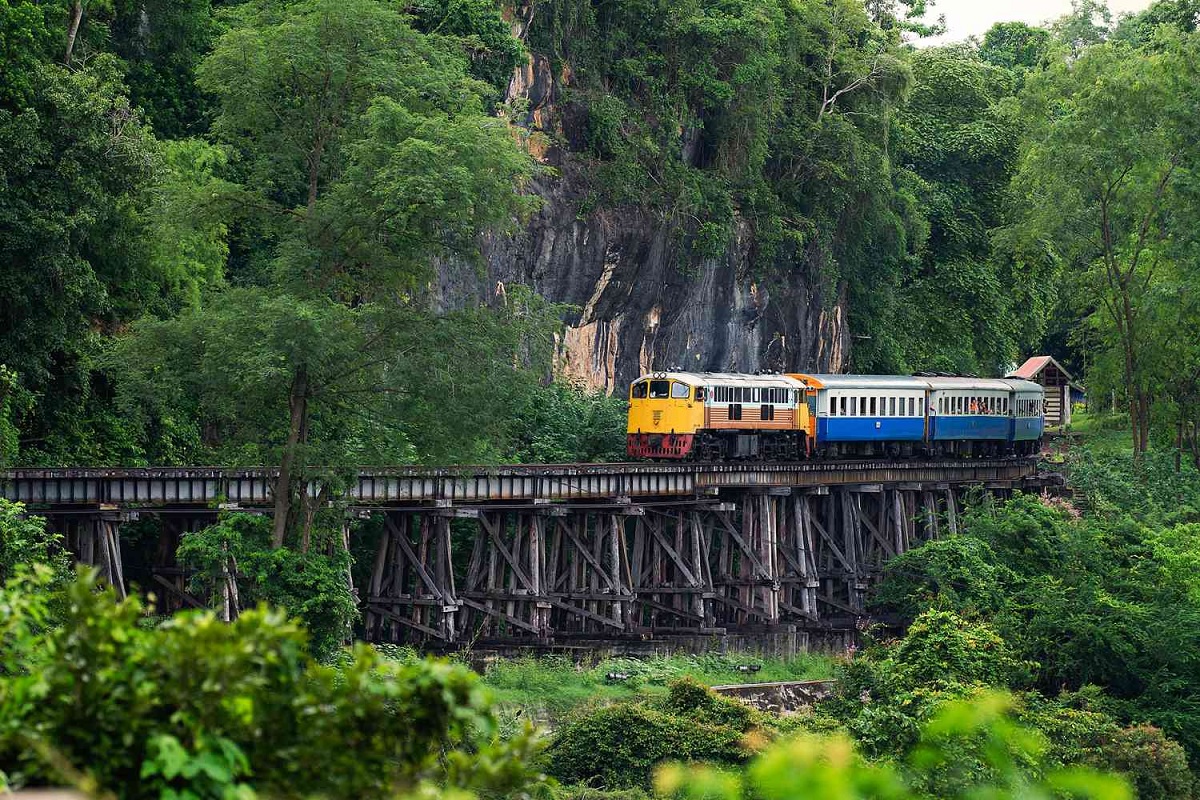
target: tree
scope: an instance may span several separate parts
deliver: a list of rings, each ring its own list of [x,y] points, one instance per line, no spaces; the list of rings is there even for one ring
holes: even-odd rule
[[[1016,183],[1024,208],[1014,231],[1022,239],[1048,244],[1047,257],[1067,268],[1068,279],[1095,305],[1090,319],[1116,357],[1128,407],[1135,454],[1144,452],[1149,442],[1152,385],[1146,365],[1147,353],[1155,344],[1148,338],[1147,303],[1155,292],[1179,239],[1190,240],[1191,226],[1178,227],[1176,210],[1188,199],[1175,190],[1187,173],[1191,157],[1194,106],[1186,86],[1193,72],[1190,43],[1178,43],[1167,50],[1148,54],[1115,44],[1097,45],[1028,82],[1026,104],[1033,123]]]
[[[929,226],[928,236],[917,254],[913,270],[903,281],[896,325],[904,339],[909,365],[919,369],[981,374],[1002,373],[1031,332],[1040,329],[1038,282],[1010,268],[1003,259],[994,258],[990,231],[1003,222],[1009,184],[1016,165],[1021,129],[1019,118],[1003,101],[1013,92],[1014,78],[1009,70],[984,62],[968,47],[925,48],[911,56],[915,84],[896,120],[896,160],[916,175],[916,193]],[[935,319],[927,313],[930,308],[940,309]]]
[[[271,433],[264,438],[280,467],[275,489],[274,545],[281,546],[302,494],[297,476],[315,453],[326,463],[343,463],[357,445],[384,439],[347,439],[338,459],[330,449],[340,434],[372,424],[364,397],[395,394],[402,358],[422,322],[412,292],[428,274],[433,256],[473,252],[479,231],[505,225],[529,205],[517,191],[532,172],[530,158],[517,147],[502,121],[482,111],[490,87],[468,76],[466,59],[451,39],[418,34],[396,6],[374,0],[310,0],[284,5],[267,0],[255,0],[228,10],[228,28],[198,68],[198,85],[218,98],[214,133],[237,152],[241,186],[230,198],[259,238],[261,255],[239,279],[264,288],[226,292],[219,308],[162,323],[150,322],[120,352],[134,354],[149,337],[172,338],[176,345],[146,366],[174,361],[192,404],[230,425]],[[227,352],[209,347],[232,330],[251,335],[262,369],[239,372]],[[325,451],[313,451],[314,432],[330,432]],[[209,312],[222,321],[215,328],[204,318]],[[393,444],[389,456],[404,448],[402,439]]]
[[[158,137],[166,139],[201,134],[207,127],[208,102],[195,82],[195,71],[200,59],[210,48],[218,30],[210,0],[115,0],[110,29],[110,47],[126,64],[125,78],[132,103],[141,108]]]
[[[137,211],[143,190],[153,178],[157,160],[154,142],[123,94],[118,66],[110,56],[96,56],[82,69],[70,71],[42,64],[32,74],[29,104],[16,111],[0,108],[0,246],[0,359],[21,381],[12,391],[22,399],[16,410],[23,435],[48,451],[70,426],[86,427],[89,421],[78,407],[86,405],[91,382],[90,364],[99,332],[114,321],[115,310],[129,298],[156,296],[159,288],[143,255]]]
[[[1057,40],[1068,48],[1073,54],[1077,54],[1089,47],[1105,41],[1112,31],[1113,19],[1106,0],[1072,0],[1072,12],[1058,19],[1052,26],[1052,30]]]
[[[993,25],[987,32],[979,49],[979,55],[982,60],[994,65],[1011,69],[1030,69],[1040,66],[1048,56],[1051,43],[1051,32],[1044,28],[1031,26],[1022,22],[1000,22]]]

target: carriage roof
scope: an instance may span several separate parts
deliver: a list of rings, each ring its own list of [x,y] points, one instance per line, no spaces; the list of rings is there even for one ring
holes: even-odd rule
[[[755,375],[751,374],[725,373],[657,372],[640,376],[634,383],[644,380],[676,380],[695,386],[711,386],[718,385],[804,389],[804,384],[790,376],[774,374]]]

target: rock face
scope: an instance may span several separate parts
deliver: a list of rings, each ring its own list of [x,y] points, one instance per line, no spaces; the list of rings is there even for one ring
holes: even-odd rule
[[[733,698],[764,712],[778,714],[794,713],[806,708],[810,708],[830,696],[833,691],[834,681],[800,681],[714,686],[711,690],[721,696]]]
[[[483,251],[486,273],[475,286],[454,286],[449,278],[443,279],[442,296],[463,292],[492,299],[510,283],[527,284],[550,301],[576,306],[559,347],[557,370],[562,376],[592,388],[621,392],[633,378],[647,371],[679,368],[696,371],[839,371],[846,361],[848,338],[844,297],[826,297],[814,271],[803,260],[750,270],[754,240],[748,225],[738,225],[723,258],[681,260],[677,226],[660,213],[632,207],[580,210],[588,194],[586,165],[568,149],[579,134],[578,125],[558,102],[570,72],[552,76],[549,60],[535,52],[512,78],[507,95],[525,108],[520,123],[532,133],[530,150],[553,171],[536,179],[533,188],[543,205],[519,234],[485,241]],[[514,30],[520,37],[528,27],[528,15],[514,21]]]

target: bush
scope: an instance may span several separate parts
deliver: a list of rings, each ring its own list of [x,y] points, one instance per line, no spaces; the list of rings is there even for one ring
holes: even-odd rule
[[[45,517],[26,516],[24,505],[0,498],[0,586],[14,576],[19,565],[44,564],[62,581],[70,576],[70,560],[61,535],[47,530]]]
[[[1001,612],[1008,601],[1008,592],[1015,578],[1011,570],[1001,564],[988,544],[974,537],[957,536],[946,539],[931,541],[890,560],[884,567],[885,580],[874,598],[873,607],[900,615],[906,621],[911,621],[926,608],[933,606],[969,615],[988,615]]]
[[[1140,800],[1177,798],[1187,800],[1196,796],[1196,781],[1189,769],[1187,755],[1182,746],[1168,738],[1160,729],[1147,725],[1142,725],[1111,732],[1103,741],[1101,749],[1102,757],[1091,763],[1096,766],[1126,775],[1135,788]]]
[[[908,755],[877,764],[864,759],[845,736],[804,735],[771,747],[740,774],[706,767],[670,765],[659,771],[654,785],[662,797],[690,800],[738,800],[741,796],[775,800],[818,798],[909,800],[987,798],[994,800],[1061,797],[1098,800],[1130,800],[1132,794],[1122,779],[1085,769],[1064,770],[1043,764],[1044,741],[1013,719],[1013,699],[1003,694],[984,694],[972,700],[947,703],[919,732],[920,746]]]
[[[216,606],[221,602],[220,588],[227,570],[236,574],[241,604],[245,608],[261,603],[284,609],[304,623],[314,655],[328,659],[347,641],[352,623],[359,613],[348,582],[349,556],[338,543],[328,556],[315,546],[308,553],[284,547],[272,548],[270,542],[270,518],[245,514],[233,514],[223,518],[215,525],[184,537],[177,551],[178,560],[197,569],[190,588],[195,592],[210,597]]]
[[[746,735],[756,727],[756,713],[736,701],[718,696],[694,680],[685,679],[671,683],[667,697],[660,702],[627,702],[582,712],[559,731],[548,751],[551,775],[566,783],[594,783],[606,789],[649,788],[653,767],[669,759],[712,762],[729,765],[742,764],[751,754],[751,740]]]
[[[540,779],[525,766],[537,750],[528,730],[502,744],[496,738],[497,722],[472,673],[462,667],[432,661],[388,662],[361,646],[343,669],[320,665],[309,656],[305,633],[279,612],[259,608],[226,625],[209,613],[183,613],[154,628],[141,626],[142,608],[137,600],[117,601],[111,592],[100,592],[88,574],[66,588],[64,625],[49,630],[36,623],[50,597],[45,570],[36,575],[19,577],[0,592],[0,768],[16,787],[79,782],[123,798],[236,796],[248,790],[276,796],[382,797],[429,782],[490,792],[521,793],[537,786]]]
[[[550,775],[565,783],[594,782],[605,789],[649,787],[654,767],[668,760],[676,759],[734,764],[743,763],[749,755],[743,743],[742,732],[733,728],[702,723],[688,717],[664,712],[644,703],[623,703],[582,713],[559,732],[548,749]]]

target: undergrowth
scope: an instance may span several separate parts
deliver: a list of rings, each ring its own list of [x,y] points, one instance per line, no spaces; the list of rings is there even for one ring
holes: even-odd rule
[[[647,658],[620,657],[579,664],[564,656],[548,656],[501,659],[489,665],[484,674],[484,684],[490,688],[501,709],[522,710],[525,715],[554,720],[586,704],[600,704],[639,697],[665,695],[670,681],[688,677],[707,686],[737,683],[827,679],[833,675],[834,659],[826,655],[804,654],[786,659],[773,658],[763,659],[739,654],[666,655]],[[739,666],[758,666],[755,672],[740,672]],[[626,677],[610,679],[609,673]]]

